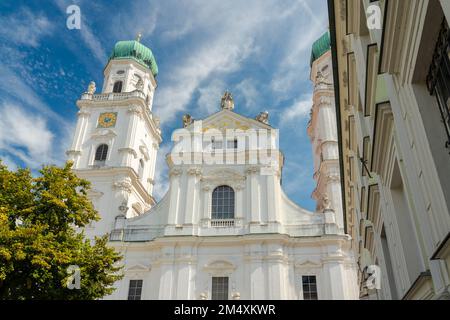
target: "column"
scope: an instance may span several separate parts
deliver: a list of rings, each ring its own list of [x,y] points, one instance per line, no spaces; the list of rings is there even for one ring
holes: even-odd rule
[[[197,223],[197,217],[195,217],[197,211],[196,208],[196,204],[198,201],[198,195],[196,183],[197,177],[201,175],[201,170],[198,168],[191,168],[187,170],[188,175],[187,178],[187,187],[185,191],[186,198],[185,202],[186,204],[185,206],[184,223],[188,224],[192,224]]]
[[[131,106],[127,112],[129,115],[129,121],[126,138],[124,147],[120,149],[130,152],[124,152],[122,157],[121,166],[132,167],[132,151],[134,151],[136,136],[137,127],[141,116],[141,112],[139,106]]]
[[[211,186],[208,184],[206,184],[202,186],[203,196],[203,209],[200,223],[202,227],[207,227],[208,225],[208,221],[210,220],[211,216],[210,212],[211,204],[211,196],[210,194],[211,190]]]
[[[253,223],[257,223],[259,224],[261,222],[259,188],[258,177],[256,173],[260,170],[256,167],[253,167],[248,169],[246,173],[250,179],[250,186],[249,190],[250,194],[250,210],[251,218],[250,222]]]
[[[82,145],[84,138],[89,118],[91,114],[87,111],[85,109],[81,109],[78,113],[78,119],[75,133],[71,148],[67,153],[70,160],[74,161],[74,168],[78,168],[78,161],[81,155]],[[86,167],[88,164],[86,162]]]
[[[168,225],[176,225],[178,220],[180,195],[180,178],[182,173],[182,169],[174,168],[169,171],[170,183],[170,190],[169,188],[170,195],[170,199],[168,219]]]

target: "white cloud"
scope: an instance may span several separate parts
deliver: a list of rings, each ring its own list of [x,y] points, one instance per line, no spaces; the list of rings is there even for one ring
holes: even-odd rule
[[[34,13],[28,9],[21,9],[19,12],[13,15],[4,17],[0,17],[0,24],[3,26],[0,29],[0,37],[17,45],[24,45],[38,48],[40,39],[53,33],[54,27],[47,17],[40,13]]]
[[[194,93],[206,81],[211,81],[212,78],[222,80],[228,75],[239,70],[246,59],[254,58],[257,62],[257,56],[264,55],[265,38],[268,32],[273,32],[273,22],[279,23],[282,19],[298,9],[296,6],[288,5],[275,1],[253,1],[249,2],[235,1],[191,1],[187,8],[177,8],[183,15],[175,14],[183,22],[177,22],[182,32],[196,32],[202,36],[194,37],[188,53],[164,71],[167,78],[165,86],[161,86],[155,97],[155,104],[162,107],[154,110],[160,115],[163,125],[172,120],[176,113],[184,110],[191,100]],[[247,90],[246,98],[250,99],[253,92]],[[171,33],[175,28],[166,26]],[[160,13],[167,12],[160,8]]]
[[[18,75],[8,68],[0,65],[0,90],[4,91],[16,99],[26,104],[40,113],[52,119],[58,121],[62,125],[66,125],[68,124],[66,120],[55,112],[41,100],[41,99]]]
[[[0,119],[0,150],[9,153],[25,162],[26,165],[32,168],[36,168],[44,163],[48,163],[52,161],[52,147],[54,136],[48,128],[45,119],[26,111],[20,107],[12,104],[4,103],[0,108],[0,113],[2,116]]]
[[[6,155],[0,155],[0,159],[2,160],[2,164],[7,166],[7,168],[11,171],[13,171],[17,169],[18,167],[17,163],[10,157]]]
[[[242,95],[245,101],[245,106],[250,109],[255,109],[253,108],[257,107],[257,103],[259,99],[260,94],[256,88],[254,81],[250,79],[245,79],[239,83],[236,87],[237,91]]]
[[[198,89],[199,93],[199,97],[197,103],[201,111],[209,115],[219,110],[220,102],[222,96],[225,90],[225,83],[220,80],[216,79],[206,85],[201,87]]]
[[[301,99],[296,101],[289,107],[283,110],[280,116],[280,125],[300,119],[308,118],[312,105],[312,97],[311,93],[306,95],[303,95]]]

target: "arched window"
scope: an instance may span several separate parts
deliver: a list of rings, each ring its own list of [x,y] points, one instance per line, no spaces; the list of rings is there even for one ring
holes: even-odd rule
[[[113,93],[118,93],[122,92],[122,81],[116,81],[114,84],[113,89]]]
[[[104,165],[107,156],[108,150],[108,145],[106,144],[102,144],[97,147],[95,155],[95,164],[98,165]]]
[[[212,194],[212,219],[234,219],[235,198],[234,191],[231,187],[227,186],[220,186],[215,188]]]

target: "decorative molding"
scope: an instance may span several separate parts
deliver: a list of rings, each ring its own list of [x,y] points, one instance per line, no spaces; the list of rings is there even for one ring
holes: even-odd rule
[[[67,150],[66,153],[67,156],[78,156],[82,154],[82,151],[80,150]]]
[[[212,262],[211,262],[204,266],[203,270],[204,270],[209,273],[217,275],[222,275],[231,274],[236,268],[233,264],[227,261],[223,260],[217,260]]]
[[[91,114],[92,113],[88,111],[84,108],[80,109],[77,113],[77,115],[80,117],[89,117]]]
[[[177,177],[181,175],[182,175],[183,171],[182,169],[178,168],[172,168],[169,173],[169,177],[175,176],[176,177]]]
[[[137,106],[138,105],[134,105],[130,107],[129,107],[127,111],[127,113],[131,114],[135,114],[139,116],[140,117],[142,117],[143,113],[141,107]]]
[[[104,195],[104,193],[100,191],[93,189],[89,189],[91,190],[87,191],[87,196],[92,199],[97,199]]]
[[[117,152],[123,153],[121,152],[126,152],[132,154],[136,160],[138,156],[138,155],[136,151],[132,148],[121,148],[117,150],[119,151]]]
[[[202,172],[201,168],[195,167],[191,168],[190,167],[187,171],[188,175],[195,176],[201,176]]]
[[[245,175],[250,175],[259,173],[260,169],[259,167],[253,166],[255,167],[250,167],[246,169],[245,173],[247,174]]]
[[[128,193],[131,193],[132,189],[132,184],[130,180],[131,179],[123,179],[125,180],[118,181],[113,183],[114,188],[118,189],[122,191],[124,191]]]
[[[117,133],[113,130],[112,129],[98,128],[92,133],[91,138],[94,139],[110,139],[117,136]]]

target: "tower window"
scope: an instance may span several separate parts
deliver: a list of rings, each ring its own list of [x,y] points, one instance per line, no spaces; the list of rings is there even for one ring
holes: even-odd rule
[[[307,276],[302,276],[303,297],[304,300],[318,300],[316,277],[316,276],[309,275]]]
[[[141,300],[141,299],[143,280],[130,280],[129,287],[128,296],[128,300]]]
[[[231,187],[227,186],[220,186],[215,188],[212,194],[212,219],[234,219],[235,196],[234,191]]]
[[[95,155],[95,164],[98,165],[104,165],[107,156],[108,150],[108,145],[106,144],[102,144],[97,147]]]
[[[211,299],[214,300],[228,300],[228,288],[229,278],[227,277],[212,277],[212,290]]]
[[[122,92],[122,81],[116,81],[114,84],[113,89],[113,93],[118,93]]]

